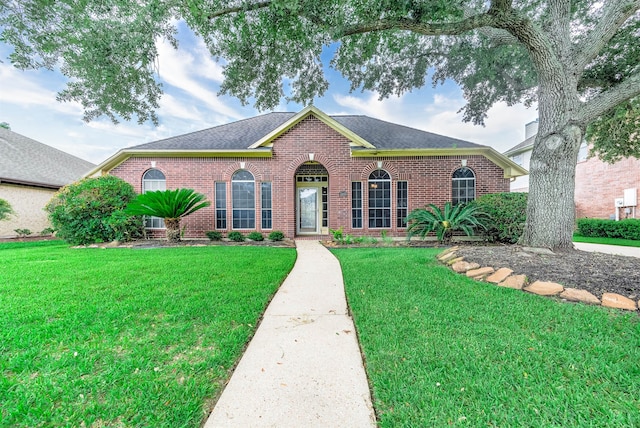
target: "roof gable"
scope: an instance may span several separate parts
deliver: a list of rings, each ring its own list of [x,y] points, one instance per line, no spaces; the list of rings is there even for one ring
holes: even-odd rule
[[[308,117],[313,116],[351,141],[353,146],[357,146],[367,148],[376,148],[372,144],[335,119],[316,108],[312,105],[305,108],[285,122],[250,146],[249,148],[268,147],[272,144],[274,140],[289,130]]]

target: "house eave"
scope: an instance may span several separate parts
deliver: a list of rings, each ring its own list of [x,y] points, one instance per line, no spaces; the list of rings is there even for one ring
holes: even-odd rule
[[[58,184],[38,182],[8,178],[4,178],[0,177],[0,184],[7,184],[23,186],[31,187],[35,187],[47,189],[57,190],[64,186],[63,184]]]
[[[479,155],[483,156],[503,169],[504,173],[504,178],[512,178],[527,175],[528,171],[497,151],[490,147],[477,147],[473,148],[443,148],[421,149],[351,149],[351,157],[395,157],[418,156],[428,157],[439,156],[464,156]]]
[[[268,148],[260,148],[256,149],[235,149],[217,150],[213,149],[201,150],[177,150],[173,149],[149,150],[122,149],[112,156],[84,175],[84,177],[93,177],[106,174],[129,158],[151,157],[158,158],[186,157],[189,158],[233,158],[237,157],[244,158],[268,158],[272,156],[272,151]]]

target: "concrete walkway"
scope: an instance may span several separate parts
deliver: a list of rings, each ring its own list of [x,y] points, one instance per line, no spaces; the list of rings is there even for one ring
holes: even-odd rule
[[[579,250],[583,251],[594,252],[635,257],[640,257],[640,247],[633,247],[610,245],[574,242],[574,247]]]
[[[298,256],[293,269],[271,302],[257,331],[204,427],[375,427],[375,420],[368,385],[352,320],[348,314],[340,265],[334,256],[317,241],[296,241]]]

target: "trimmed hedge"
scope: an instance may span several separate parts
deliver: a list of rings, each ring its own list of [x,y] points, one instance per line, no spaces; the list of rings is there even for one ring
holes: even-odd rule
[[[494,242],[500,242],[512,244],[517,242],[523,232],[526,219],[526,210],[528,197],[528,193],[515,193],[505,192],[484,195],[473,202],[479,209],[490,217],[490,221],[486,222],[487,228],[483,233],[487,240]]]
[[[618,221],[610,220],[586,218],[582,218],[577,221],[578,234],[587,237],[599,237],[635,240],[640,240],[640,219],[627,219]]]

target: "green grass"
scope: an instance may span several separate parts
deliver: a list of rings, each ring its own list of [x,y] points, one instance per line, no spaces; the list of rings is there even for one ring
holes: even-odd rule
[[[640,247],[640,241],[636,240],[622,239],[613,238],[597,237],[587,237],[575,234],[573,236],[573,241],[576,242],[588,243],[601,244],[623,246]]]
[[[637,313],[624,313],[599,307],[567,303],[470,280],[437,263],[433,257],[441,250],[409,248],[334,249],[342,265],[348,299],[360,338],[380,427],[454,426],[627,427],[640,425],[640,323]]]
[[[139,250],[127,249],[72,249],[59,242],[40,242],[25,244],[0,244],[0,426],[114,426],[197,427],[201,425],[251,335],[266,305],[294,263],[296,250],[265,247],[192,247]]]

